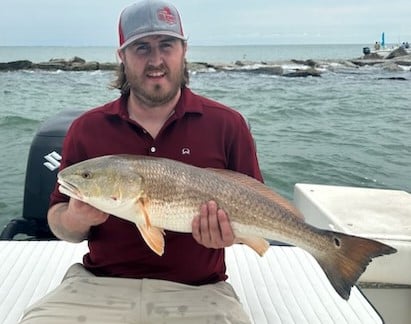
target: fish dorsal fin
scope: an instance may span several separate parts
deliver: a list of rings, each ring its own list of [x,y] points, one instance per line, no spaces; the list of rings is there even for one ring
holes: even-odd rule
[[[294,216],[298,218],[303,220],[305,218],[298,209],[290,202],[286,199],[280,195],[276,193],[267,186],[254,178],[249,176],[232,170],[224,169],[207,168],[208,171],[214,172],[219,175],[227,179],[249,187],[257,192],[264,197],[273,201],[277,204],[281,206],[288,211]]]

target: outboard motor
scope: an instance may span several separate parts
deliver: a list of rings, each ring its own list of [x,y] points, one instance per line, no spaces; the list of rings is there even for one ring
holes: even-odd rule
[[[84,111],[79,110],[67,110],[58,114],[54,117],[44,122],[36,134],[32,142],[27,163],[24,193],[23,213],[22,218],[11,220],[4,228],[0,236],[0,240],[11,240],[18,234],[24,234],[34,239],[55,239],[47,224],[47,214],[50,194],[54,188],[56,181],[56,177],[60,163],[62,144],[67,131],[73,120]]]
[[[368,47],[364,47],[363,50],[363,54],[366,55],[370,54],[371,52],[370,48]]]

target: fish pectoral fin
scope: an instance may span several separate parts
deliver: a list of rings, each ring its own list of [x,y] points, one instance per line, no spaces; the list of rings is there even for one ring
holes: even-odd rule
[[[149,201],[148,198],[144,197],[140,197],[137,202],[138,206],[143,214],[146,226],[149,228],[151,227],[150,217],[149,216],[146,206],[147,205]]]
[[[163,229],[156,227],[152,226],[149,214],[147,210],[147,206],[149,202],[148,198],[142,195],[137,201],[138,206],[140,210],[144,217],[144,223],[136,222],[136,225],[146,243],[157,255],[162,256],[164,252],[164,245],[165,247],[164,237],[165,233]]]
[[[164,237],[165,233],[164,230],[157,227],[151,226],[147,226],[143,224],[138,224],[137,227],[146,243],[157,255],[162,256],[164,252],[164,248],[165,244]]]
[[[237,238],[235,239],[235,243],[242,243],[247,245],[261,256],[263,256],[267,250],[268,250],[270,245],[269,243],[266,239],[259,237],[240,237],[242,238]]]

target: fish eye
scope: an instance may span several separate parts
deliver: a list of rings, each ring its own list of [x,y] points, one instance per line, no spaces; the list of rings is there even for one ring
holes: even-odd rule
[[[83,179],[91,179],[92,177],[92,173],[88,171],[84,171],[81,175]]]

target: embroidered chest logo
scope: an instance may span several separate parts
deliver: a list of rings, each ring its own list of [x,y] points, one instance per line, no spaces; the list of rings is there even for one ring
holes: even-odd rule
[[[191,153],[190,149],[188,148],[183,148],[181,151],[182,155],[190,155]]]
[[[164,8],[158,10],[157,12],[157,16],[159,20],[171,25],[177,24],[176,23],[176,19],[172,12],[171,12],[170,8],[166,7],[162,7]]]

